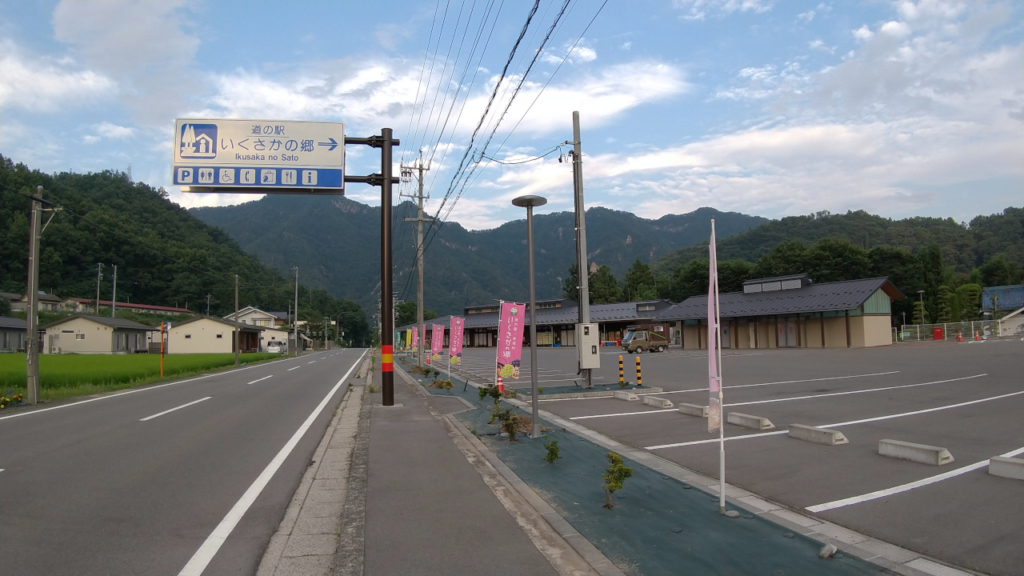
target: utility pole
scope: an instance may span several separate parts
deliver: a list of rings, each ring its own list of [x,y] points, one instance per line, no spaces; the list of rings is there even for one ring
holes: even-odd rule
[[[94,311],[97,316],[99,315],[100,282],[102,278],[102,273],[103,263],[97,263],[97,281],[96,294],[95,309]]]
[[[211,294],[208,294],[206,298],[207,302],[207,306],[206,315],[209,316],[210,314],[210,302]]]
[[[577,276],[579,289],[578,304],[579,317],[578,322],[582,324],[590,324],[589,297],[589,268],[587,260],[585,216],[585,209],[583,193],[581,140],[579,112],[574,110],[573,115],[573,166],[574,198],[576,222]],[[592,377],[590,369],[584,369],[585,387],[592,388]],[[583,346],[581,342],[576,342],[577,347]]]
[[[293,267],[295,274],[294,306],[294,320],[293,324],[294,338],[294,354],[297,356],[299,352],[298,318],[298,267]]]
[[[116,295],[117,273],[117,267],[116,263],[113,267],[113,282],[111,308],[111,318],[115,317],[116,307]]]
[[[408,218],[404,220],[417,223],[417,241],[416,248],[417,270],[417,323],[416,330],[420,331],[424,323],[423,288],[423,222],[429,222],[434,221],[432,217],[423,218],[423,209],[424,194],[423,185],[423,173],[430,170],[430,166],[423,166],[422,151],[416,165],[411,166],[401,165],[401,174],[403,178],[416,177],[418,185],[418,193],[414,196],[409,196],[417,199],[418,208],[417,219]],[[423,352],[424,344],[421,339],[417,339],[417,365],[423,368]]]
[[[239,277],[236,273],[235,278],[235,312],[234,321],[235,325],[233,334],[235,358],[235,366],[239,366],[239,341],[238,318],[238,301]]]
[[[27,389],[27,403],[33,405],[39,402],[39,377],[38,294],[39,256],[40,249],[42,203],[40,202],[43,192],[42,186],[37,186],[37,198],[32,198],[29,262],[29,268],[27,324],[28,340],[26,345],[27,369],[26,385]]]

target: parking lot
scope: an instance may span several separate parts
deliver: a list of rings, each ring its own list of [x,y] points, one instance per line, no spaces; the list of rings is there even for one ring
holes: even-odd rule
[[[870,349],[725,350],[722,360],[725,410],[768,418],[776,428],[759,431],[726,424],[726,482],[810,516],[818,516],[857,531],[967,568],[993,574],[1024,574],[1024,482],[988,475],[986,462],[990,457],[1024,454],[1024,341],[1005,340],[970,343],[911,344]],[[608,398],[542,399],[541,408],[632,446],[643,449],[709,476],[718,477],[718,435],[707,433],[707,419],[681,414],[676,408],[666,409]],[[665,389],[654,395],[678,403],[707,404],[707,352],[673,350],[641,356],[644,384]],[[550,387],[583,385],[575,370],[575,349],[546,348],[538,350],[538,386]],[[932,466],[878,455],[878,442],[884,438],[947,448],[956,461],[942,466]],[[786,433],[792,423],[840,430],[850,443],[831,447],[790,438]],[[493,374],[494,349],[466,349],[462,366],[483,379]],[[618,382],[617,349],[605,349],[594,384]],[[520,380],[505,384],[518,388],[530,388],[529,351],[525,350]],[[635,356],[624,356],[626,381],[635,382]]]

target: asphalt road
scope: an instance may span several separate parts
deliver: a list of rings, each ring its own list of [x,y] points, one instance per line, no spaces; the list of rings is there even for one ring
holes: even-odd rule
[[[1024,341],[1005,340],[976,343],[949,343],[890,346],[872,349],[724,350],[723,363],[725,410],[767,417],[778,427],[770,435],[726,424],[726,481],[810,516],[815,515],[863,533],[973,570],[1002,575],[1024,575],[1024,482],[990,476],[985,465],[943,478],[934,477],[1024,449],[1024,379],[1021,374]],[[718,435],[708,435],[706,420],[631,402],[610,399],[542,400],[541,408],[712,477],[718,477]],[[673,350],[661,354],[641,354],[644,384],[666,389],[658,397],[707,406],[707,352]],[[878,456],[878,441],[886,438],[949,448],[956,462],[938,467]],[[541,349],[538,355],[539,386],[572,386],[575,375],[575,349]],[[793,423],[837,428],[849,438],[847,446],[824,446],[788,438],[784,431]],[[464,365],[480,375],[493,374],[494,350],[471,349],[464,353]],[[617,382],[617,350],[606,349],[595,383]],[[836,506],[837,502],[922,481],[927,483],[884,496]],[[524,355],[521,380],[506,383],[518,388],[529,387],[528,353]],[[625,355],[627,381],[635,381],[635,355]]]
[[[1,574],[97,575],[102,574],[180,574],[187,565],[192,574],[254,574],[269,539],[276,528],[365,350],[343,350],[312,354],[104,396],[96,400],[43,406],[39,409],[22,409],[0,416],[0,539],[4,551],[0,566]],[[210,538],[216,528],[223,539]]]

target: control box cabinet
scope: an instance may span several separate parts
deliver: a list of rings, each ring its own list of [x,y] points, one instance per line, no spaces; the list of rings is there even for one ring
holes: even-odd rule
[[[576,341],[579,358],[579,365],[581,369],[600,369],[600,336],[598,324],[594,323],[582,323],[576,325]]]

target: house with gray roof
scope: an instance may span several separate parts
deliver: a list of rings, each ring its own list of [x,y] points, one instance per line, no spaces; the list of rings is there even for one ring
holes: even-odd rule
[[[903,295],[886,277],[814,284],[806,274],[756,279],[745,282],[743,291],[718,294],[723,348],[849,347],[857,348],[891,344],[891,300],[903,299]],[[674,343],[686,349],[707,349],[708,295],[692,297],[657,314],[653,321],[672,323]]]
[[[148,334],[156,329],[125,319],[83,314],[75,314],[40,327],[40,331],[44,336],[43,353],[58,354],[128,354],[148,351]]]
[[[24,351],[27,331],[27,324],[25,320],[4,316],[0,316],[0,353],[15,352]]]

